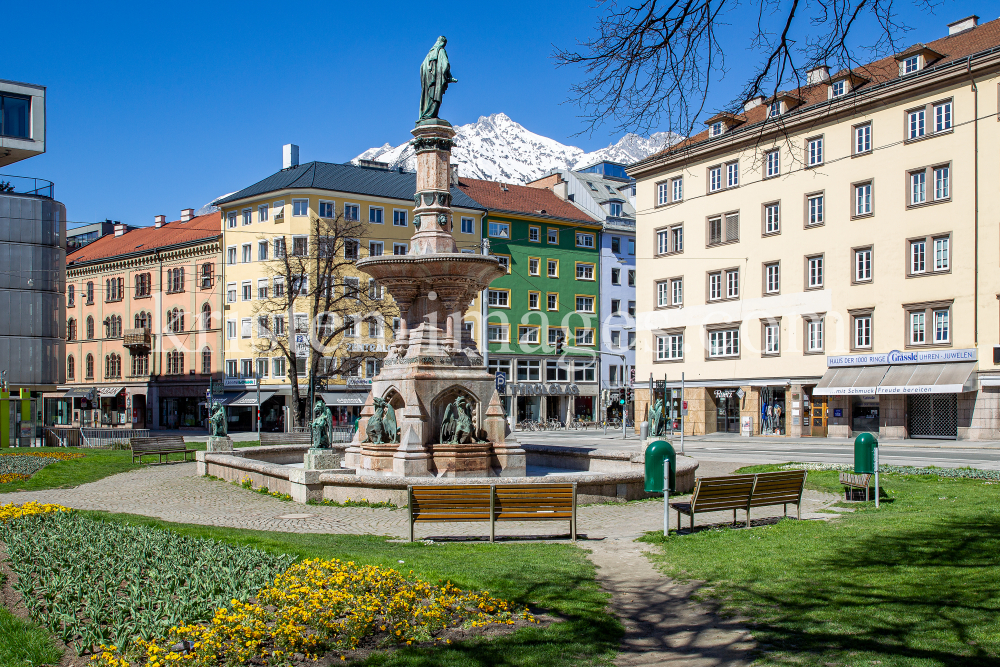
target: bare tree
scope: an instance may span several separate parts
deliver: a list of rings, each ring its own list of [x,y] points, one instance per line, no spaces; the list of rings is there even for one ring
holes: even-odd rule
[[[586,125],[582,132],[591,132],[610,121],[614,130],[648,133],[659,128],[686,137],[696,133],[695,126],[705,109],[709,91],[726,73],[726,56],[752,57],[757,59],[753,72],[725,108],[711,110],[740,113],[744,102],[758,95],[771,96],[786,88],[796,88],[803,84],[802,73],[817,65],[826,65],[835,71],[859,66],[859,54],[867,62],[900,51],[900,38],[909,30],[900,18],[896,0],[758,0],[756,5],[735,0],[644,0],[625,7],[615,0],[599,0],[596,36],[578,43],[575,49],[557,49],[554,56],[559,66],[573,65],[582,67],[587,76],[572,87],[570,101],[580,105]],[[744,30],[745,42],[721,41],[720,29]],[[942,0],[910,0],[917,10],[930,11]],[[867,43],[858,43],[858,35],[868,30]],[[739,28],[731,27],[729,20],[739,21]]]
[[[376,356],[371,348],[378,343],[360,344],[361,339],[383,340],[393,332],[385,323],[398,315],[398,309],[382,287],[356,269],[356,260],[369,254],[371,245],[365,248],[368,224],[341,216],[334,218],[321,218],[311,215],[309,236],[292,236],[289,248],[285,236],[270,240],[261,237],[259,242],[267,244],[271,256],[267,266],[272,279],[266,295],[259,295],[254,312],[258,333],[254,347],[262,356],[276,349],[285,360],[295,409],[291,412],[293,424],[301,424],[311,413],[308,394],[298,381],[299,375],[320,380],[341,376],[357,376],[365,360]]]

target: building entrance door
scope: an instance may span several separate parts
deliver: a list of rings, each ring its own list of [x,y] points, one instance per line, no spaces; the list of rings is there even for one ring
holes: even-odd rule
[[[814,437],[827,437],[827,402],[825,397],[814,397],[810,407],[811,417],[811,435]]]
[[[736,395],[734,390],[715,390],[714,394],[716,399],[717,413],[717,421],[716,428],[717,432],[728,433],[740,433],[739,417],[740,417],[739,399]]]

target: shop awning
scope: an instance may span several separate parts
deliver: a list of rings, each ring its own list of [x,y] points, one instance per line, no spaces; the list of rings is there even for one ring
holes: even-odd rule
[[[104,398],[108,398],[117,396],[125,388],[122,386],[118,386],[116,387],[99,387],[98,390],[99,396]]]
[[[876,395],[879,384],[889,367],[885,365],[877,366],[858,366],[834,368],[828,370],[821,379],[812,392],[813,395]]]
[[[241,398],[246,392],[227,392],[220,394],[213,394],[212,401],[225,406],[231,405],[235,401]]]
[[[68,390],[63,396],[63,398],[84,398],[88,397],[92,388],[90,387],[84,388],[79,387]]]
[[[223,394],[213,396],[213,402],[217,401],[224,406],[245,407],[258,406],[257,397],[257,390],[252,391],[240,392],[227,392]],[[262,403],[277,393],[273,391],[260,391],[260,402]]]
[[[977,390],[976,370],[977,362],[964,362],[962,363],[911,364],[891,366],[877,389],[877,394],[917,394],[940,393],[961,393]]]
[[[332,406],[363,406],[369,393],[353,393],[331,392],[322,392],[321,395],[327,405]]]

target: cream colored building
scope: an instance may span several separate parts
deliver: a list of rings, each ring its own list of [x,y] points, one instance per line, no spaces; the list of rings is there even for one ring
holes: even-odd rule
[[[415,173],[389,169],[387,165],[372,162],[361,165],[314,162],[298,165],[297,147],[287,146],[283,170],[221,200],[223,233],[223,314],[225,369],[224,385],[214,390],[228,409],[231,430],[255,430],[259,376],[260,414],[263,430],[287,429],[292,395],[287,363],[277,348],[262,355],[257,321],[263,296],[275,290],[275,273],[267,264],[274,261],[276,242],[291,254],[299,241],[313,247],[317,239],[310,238],[313,217],[330,218],[341,216],[366,222],[366,234],[358,239],[358,259],[376,254],[407,254],[414,229],[412,213],[416,188]],[[352,424],[364,403],[371,380],[378,372],[388,344],[392,343],[392,322],[384,322],[371,331],[365,322],[358,322],[354,337],[340,341],[352,355],[365,354],[355,377],[334,376],[323,379],[322,394],[340,424]],[[461,252],[480,252],[483,208],[455,187],[453,191],[454,236]],[[477,298],[465,320],[481,346]],[[302,397],[306,394],[309,377],[298,377]],[[360,283],[367,284],[370,277],[358,272]],[[386,294],[387,310],[392,310],[390,297]],[[292,334],[286,322],[286,335]]]
[[[1000,20],[981,25],[972,17],[950,25],[948,36],[849,72],[809,71],[807,87],[767,99],[750,100],[740,115],[720,114],[708,120],[709,129],[680,146],[642,161],[628,170],[637,178],[638,294],[637,381],[666,381],[669,414],[681,410],[680,378],[685,373],[686,433],[737,432],[843,436],[870,429],[886,437],[1000,438],[1000,368],[994,362],[994,347],[1000,344],[998,190],[1000,51]],[[649,389],[637,390],[637,422],[647,411]]]

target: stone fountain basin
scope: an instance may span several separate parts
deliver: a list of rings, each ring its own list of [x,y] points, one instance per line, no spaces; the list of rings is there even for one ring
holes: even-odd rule
[[[442,285],[457,281],[465,281],[485,285],[504,273],[497,257],[467,253],[432,253],[421,255],[384,255],[358,260],[357,267],[377,280],[389,278],[401,279],[409,278]]]
[[[437,477],[405,477],[358,475],[352,467],[329,470],[305,470],[301,467],[308,445],[279,445],[275,446],[244,448],[225,453],[196,452],[198,475],[212,475],[230,481],[239,481],[250,478],[256,488],[266,487],[269,491],[288,494],[296,501],[329,500],[337,502],[365,499],[372,502],[391,502],[399,506],[407,505],[407,486],[424,484],[445,485],[489,484],[494,485],[522,484],[577,483],[578,503],[608,503],[658,496],[644,492],[644,454],[640,452],[581,447],[575,448],[540,445],[523,445],[526,455],[528,473],[526,477],[441,478]],[[692,457],[678,456],[676,479],[679,495],[693,491],[698,461]]]

